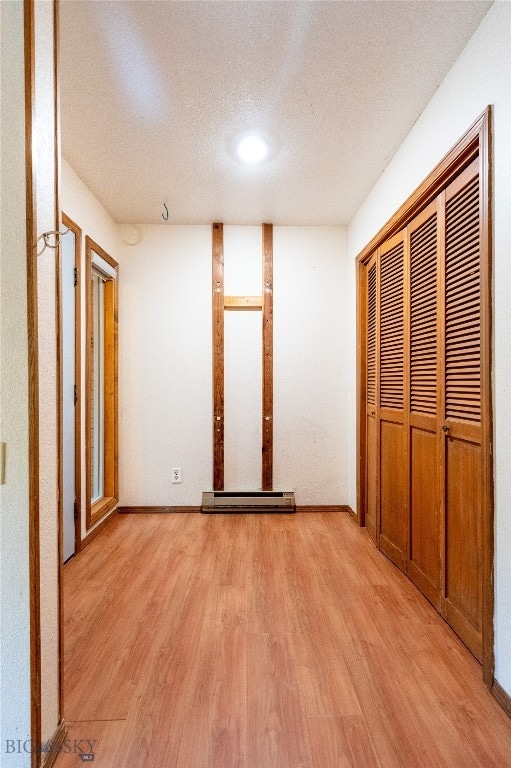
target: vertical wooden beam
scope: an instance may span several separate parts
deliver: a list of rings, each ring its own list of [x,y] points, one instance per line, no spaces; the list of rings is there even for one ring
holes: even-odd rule
[[[35,0],[27,0],[24,4],[24,56],[25,78],[25,157],[26,179],[26,229],[27,263],[28,365],[29,387],[28,391],[29,429],[29,543],[30,619],[31,744],[41,745],[41,631],[40,586],[39,455],[39,364],[37,268],[37,212],[35,192],[35,159],[33,155],[35,126]],[[31,754],[31,767],[37,768],[40,763],[40,754],[35,748]]]
[[[223,242],[223,223],[214,223],[212,229],[212,305],[213,337],[213,490],[223,490],[224,484],[224,265]]]
[[[482,574],[483,584],[482,607],[483,673],[483,680],[492,691],[495,664],[494,651],[494,548],[494,492],[493,479],[494,463],[492,447],[493,442],[492,361],[493,317],[492,292],[493,274],[493,244],[492,240],[493,226],[493,144],[492,125],[493,107],[487,106],[479,133],[480,224],[481,292],[481,390],[483,407],[482,412],[483,498],[483,553]]]
[[[263,310],[262,325],[263,341],[262,345],[263,381],[262,402],[263,406],[262,423],[262,491],[272,490],[273,484],[273,224],[263,224]]]

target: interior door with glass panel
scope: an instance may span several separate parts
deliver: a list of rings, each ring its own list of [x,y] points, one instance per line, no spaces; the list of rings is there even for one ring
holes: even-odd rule
[[[60,278],[60,293],[61,384],[62,464],[62,541],[64,563],[75,554],[76,538],[76,513],[79,507],[80,484],[79,469],[79,438],[80,432],[79,423],[80,413],[78,400],[79,346],[79,321],[80,313],[78,288],[79,258],[81,239],[81,229],[63,214],[62,220],[68,231],[62,238],[59,256]]]
[[[117,282],[118,264],[99,245],[87,237],[86,242],[87,286],[86,403],[86,476],[88,501],[86,512],[86,527],[90,529],[117,506],[118,497],[117,442]]]

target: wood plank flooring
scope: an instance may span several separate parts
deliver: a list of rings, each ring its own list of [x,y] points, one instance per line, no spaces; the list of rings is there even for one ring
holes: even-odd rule
[[[69,730],[68,753],[58,755],[57,768],[83,766],[80,754],[92,740],[95,768],[511,768],[511,722],[484,687],[478,663],[419,592],[374,546],[346,513],[325,512],[289,515],[246,515],[154,514],[121,516],[64,568],[65,644],[64,716]]]

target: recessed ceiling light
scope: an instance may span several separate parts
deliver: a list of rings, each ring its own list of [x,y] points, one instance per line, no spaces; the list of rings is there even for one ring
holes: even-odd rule
[[[262,137],[255,135],[249,135],[242,138],[237,142],[236,149],[237,155],[240,160],[247,164],[256,164],[261,162],[267,157],[269,150],[268,142]]]

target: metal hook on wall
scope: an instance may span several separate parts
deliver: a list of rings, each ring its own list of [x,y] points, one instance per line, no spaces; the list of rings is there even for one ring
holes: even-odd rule
[[[162,218],[166,221],[170,220],[169,219],[169,212],[166,203],[163,203],[165,209],[165,213],[162,213]]]
[[[36,244],[42,239],[44,242],[44,248],[37,254],[39,255],[43,252],[46,247],[53,249],[57,249],[60,244],[60,238],[66,234],[70,231],[67,226],[63,231],[59,230],[48,231],[43,233],[37,240]],[[53,243],[50,238],[55,238]]]

